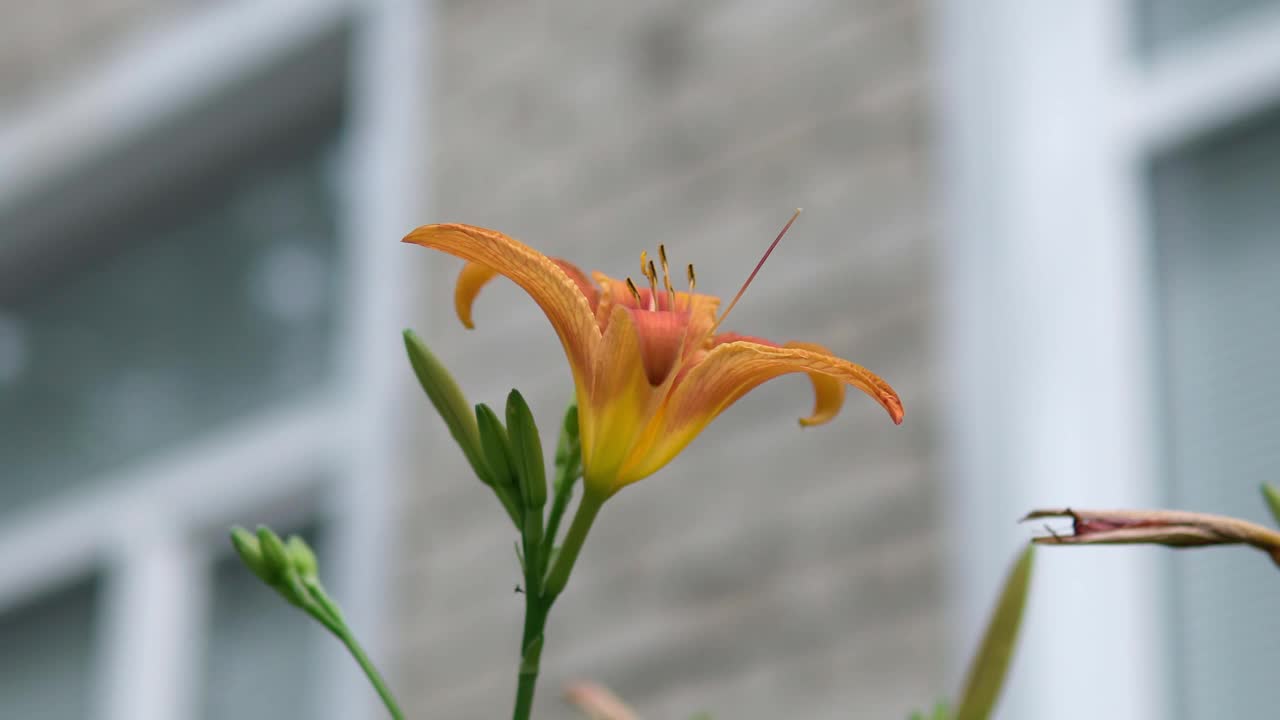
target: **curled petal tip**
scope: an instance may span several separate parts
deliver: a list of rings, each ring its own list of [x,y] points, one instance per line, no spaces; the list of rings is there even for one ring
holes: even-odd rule
[[[460,270],[455,287],[455,311],[462,325],[470,330],[475,328],[472,316],[472,306],[481,289],[498,274],[496,270],[481,263],[469,262]]]
[[[902,403],[897,397],[890,399],[886,399],[885,406],[891,418],[895,425],[901,425],[904,419],[904,409]]]
[[[905,411],[901,400],[897,394],[890,388],[883,389],[876,388],[877,391],[872,396],[886,411],[895,425],[901,425],[904,419]]]

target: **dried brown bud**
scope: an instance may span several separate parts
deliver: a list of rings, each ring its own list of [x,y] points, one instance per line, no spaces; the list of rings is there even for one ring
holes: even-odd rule
[[[1079,510],[1063,508],[1034,510],[1025,517],[1023,521],[1046,518],[1069,517],[1072,521],[1072,534],[1057,533],[1050,529],[1048,535],[1034,538],[1034,543],[1050,545],[1127,544],[1155,544],[1181,548],[1215,545],[1246,544],[1267,553],[1276,564],[1280,566],[1280,533],[1260,525],[1232,517],[1192,512],[1165,510]]]

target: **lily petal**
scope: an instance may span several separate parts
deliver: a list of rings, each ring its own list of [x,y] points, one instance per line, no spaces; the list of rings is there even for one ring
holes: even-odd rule
[[[472,306],[481,289],[497,275],[498,271],[487,265],[477,262],[467,262],[459,273],[455,288],[455,310],[460,321],[468,329],[475,329],[472,317]],[[598,300],[598,291],[578,267],[567,261],[557,258],[548,258],[566,274],[578,287],[594,310]]]
[[[590,302],[577,282],[550,258],[500,232],[464,224],[436,224],[419,227],[407,235],[403,241],[442,251],[488,268],[509,278],[527,292],[545,313],[562,342],[578,385],[584,381],[600,339]],[[470,319],[470,303],[487,280],[482,271],[465,269],[459,281],[468,280],[466,290],[460,288],[454,298],[467,309],[458,313],[465,323]]]
[[[596,359],[589,397],[579,396],[579,406],[583,464],[587,471],[586,486],[606,496],[614,492],[618,471],[628,458],[638,436],[647,426],[662,397],[662,389],[655,389],[650,383],[643,363],[641,342],[628,308],[614,306],[601,346],[602,351]]]
[[[809,416],[800,418],[799,422],[804,428],[828,423],[837,416],[843,405],[846,394],[845,383],[824,373],[816,372],[807,373],[813,387],[815,398],[814,408]],[[732,342],[744,341],[776,348],[780,347],[797,348],[826,355],[839,361],[837,356],[824,346],[818,344],[793,341],[782,345],[757,337],[728,332],[716,335],[713,339],[713,347]]]
[[[562,270],[577,286],[587,300],[592,310],[595,311],[599,298],[599,291],[583,271],[571,262],[551,256],[550,260]]]
[[[885,409],[896,424],[903,420],[903,407],[895,391],[884,381],[867,369],[827,353],[795,346],[777,347],[743,340],[718,345],[674,387],[656,422],[663,430],[636,461],[624,469],[622,484],[645,477],[665,465],[686,446],[717,416],[749,391],[767,381],[786,374],[798,372],[822,376],[843,384],[853,385],[873,398]],[[830,395],[818,397],[814,420],[823,420],[835,412]]]
[[[814,407],[810,415],[799,419],[799,425],[807,427],[828,423],[837,416],[843,405],[846,395],[846,386],[844,382],[827,374],[809,371],[808,375],[814,390]],[[817,344],[792,341],[783,347],[796,348],[826,355],[839,360],[828,348]]]
[[[487,265],[476,262],[467,262],[459,273],[455,288],[455,311],[461,323],[468,329],[474,329],[474,323],[472,319],[472,305],[480,290],[497,275],[497,271]]]

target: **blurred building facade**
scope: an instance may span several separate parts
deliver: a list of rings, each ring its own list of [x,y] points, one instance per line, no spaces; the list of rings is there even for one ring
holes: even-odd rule
[[[1273,308],[1280,304],[1275,100],[1280,94],[1280,18],[1270,2],[1091,0],[1052,10],[1021,1],[639,3],[628,6],[396,0],[0,3],[0,647],[0,716],[51,719],[370,717],[374,699],[335,644],[252,581],[226,554],[225,527],[263,522],[309,534],[320,547],[325,576],[410,707],[426,716],[483,718],[508,712],[520,615],[512,532],[414,386],[396,334],[412,326],[444,357],[473,401],[494,403],[519,386],[549,434],[572,391],[561,351],[540,313],[516,288],[496,283],[476,303],[477,331],[459,328],[450,299],[458,262],[395,241],[417,223],[450,220],[494,227],[589,269],[632,276],[640,251],[664,242],[675,263],[695,262],[701,289],[730,296],[796,204],[807,210],[734,313],[731,329],[768,338],[818,341],[885,376],[905,398],[907,423],[897,428],[860,395],[830,427],[798,430],[810,389],[800,376],[773,382],[731,409],[668,468],[610,501],[550,624],[538,716],[569,716],[556,687],[582,677],[609,684],[648,717],[894,717],[951,693],[1002,570],[1027,531],[1011,523],[1031,505],[1170,505],[1263,518],[1252,494],[1271,466]],[[1257,716],[1267,698],[1247,659],[1276,657],[1280,642],[1256,631],[1257,599],[1274,591],[1245,558],[1122,552],[1044,556],[1005,716],[1067,718],[1101,705],[1126,718]]]
[[[668,468],[618,495],[605,509],[550,627],[542,713],[555,714],[557,684],[584,677],[607,683],[649,717],[686,717],[702,709],[721,717],[875,717],[900,715],[941,688],[941,536],[934,521],[930,314],[932,301],[926,175],[926,68],[923,6],[915,2],[824,3],[799,12],[783,3],[645,3],[589,9],[575,2],[542,3],[519,10],[498,4],[457,2],[437,5],[433,123],[433,217],[500,228],[548,252],[617,277],[636,274],[640,251],[664,243],[674,264],[695,263],[699,288],[727,298],[736,291],[794,206],[806,211],[728,320],[733,329],[774,339],[813,340],[884,374],[904,397],[910,420],[895,428],[876,405],[854,392],[836,424],[802,432],[795,422],[811,405],[807,379],[797,375],[769,384],[730,410]],[[403,668],[442,715],[466,715],[509,686],[511,640],[519,629],[518,601],[486,562],[513,567],[500,511],[466,479],[466,465],[440,433],[434,477],[423,477],[407,545],[420,549],[405,596],[416,631]],[[447,295],[459,263],[432,258],[430,336],[475,398],[498,402],[516,384],[542,417],[554,418],[571,393],[561,351],[537,309],[509,284],[487,288],[476,304],[476,331],[459,327]]]

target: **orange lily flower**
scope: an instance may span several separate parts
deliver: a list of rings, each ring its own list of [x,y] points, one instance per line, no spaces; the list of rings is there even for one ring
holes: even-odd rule
[[[665,466],[723,411],[759,384],[785,374],[803,372],[811,379],[815,394],[814,410],[799,422],[805,426],[826,423],[836,416],[843,404],[846,384],[855,386],[877,401],[897,424],[903,420],[903,406],[893,388],[867,369],[838,357],[819,345],[796,342],[781,345],[758,338],[716,331],[761,266],[757,266],[723,315],[719,313],[719,298],[694,292],[696,280],[692,265],[688,266],[689,291],[676,291],[671,285],[665,249],[660,245],[661,289],[657,266],[642,252],[641,265],[647,288],[593,272],[593,284],[581,270],[566,261],[550,258],[498,231],[461,224],[437,224],[418,227],[403,241],[443,251],[467,261],[458,278],[454,299],[458,317],[467,328],[472,328],[472,305],[481,288],[500,273],[515,282],[540,306],[558,335],[568,359],[576,386],[586,491],[601,500]],[[763,257],[767,257],[794,221],[794,215]]]

